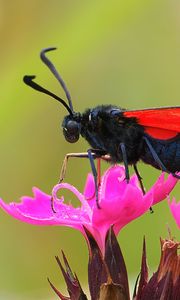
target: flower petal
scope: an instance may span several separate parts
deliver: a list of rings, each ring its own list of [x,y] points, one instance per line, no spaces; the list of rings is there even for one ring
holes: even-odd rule
[[[51,196],[44,193],[37,188],[33,188],[34,198],[26,196],[22,197],[20,203],[11,203],[7,204],[0,198],[0,207],[2,208],[9,214],[15,218],[25,222],[37,225],[64,225],[73,227],[79,229],[79,225],[81,227],[82,222],[90,222],[87,214],[79,208],[75,208],[70,205],[63,204],[63,200],[59,201],[55,200],[54,206],[56,213],[53,212],[51,205]]]
[[[175,186],[178,181],[179,180],[172,175],[168,175],[167,180],[165,177],[166,173],[162,173],[159,177],[158,179],[151,188],[148,193],[151,192],[149,193],[153,192],[153,205],[154,205],[163,200],[167,197]]]
[[[172,214],[176,222],[179,229],[180,229],[180,202],[178,203],[177,204],[174,197],[172,201],[169,200],[171,199],[168,199],[168,203]]]
[[[106,199],[106,201],[111,201],[119,195],[123,195],[123,194],[125,191],[128,184],[127,183],[125,179],[125,174],[124,167],[122,166],[117,165],[110,167],[104,174],[101,181],[101,185],[99,189],[99,194],[101,194],[101,196],[99,196],[103,199]],[[129,183],[137,187],[137,189],[140,189],[137,181],[135,180],[136,176],[132,176]]]
[[[98,192],[99,198],[100,209],[96,206],[94,177],[90,174],[88,175],[83,196],[76,188],[66,183],[62,183],[55,186],[52,192],[52,196],[42,192],[37,188],[33,188],[34,197],[30,197],[26,196],[22,197],[20,203],[13,203],[7,204],[0,200],[0,205],[4,210],[15,218],[28,223],[39,225],[62,225],[71,227],[80,230],[87,239],[83,228],[85,227],[89,230],[96,240],[103,254],[104,252],[105,238],[108,230],[113,225],[116,234],[127,224],[144,213],[154,204],[164,199],[170,192],[178,180],[171,175],[165,180],[164,174],[162,174],[152,188],[144,196],[141,189],[136,175],[131,177],[128,184],[125,179],[125,172],[124,167],[116,165],[109,168],[102,177],[100,187]],[[58,200],[57,193],[61,189],[67,189],[76,195],[80,202],[80,206],[75,208],[70,204],[64,203],[63,197]],[[174,201],[171,205],[172,213],[176,214]],[[53,205],[56,213],[52,210],[51,200],[53,195],[54,200]],[[176,216],[177,224],[179,224],[179,217]]]
[[[92,210],[93,208],[96,204],[95,189],[95,184],[93,175],[90,172],[87,177],[87,179],[85,184],[84,193],[83,192],[84,197],[88,203],[89,207],[91,207]]]
[[[114,225],[114,229],[116,234],[118,234],[119,230],[128,223],[139,216],[147,211],[151,207],[153,199],[152,196],[152,192],[144,196],[141,190],[136,176],[133,176],[128,184],[124,179],[124,168],[120,166],[115,166],[108,169],[105,173],[102,179],[101,184],[99,191],[100,205],[101,209],[99,209],[95,206],[93,210],[92,222],[94,226],[98,227],[101,234],[102,239],[105,239],[106,234],[111,225]]]

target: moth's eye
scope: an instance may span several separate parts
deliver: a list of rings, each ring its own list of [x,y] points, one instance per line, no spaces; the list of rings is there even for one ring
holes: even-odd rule
[[[71,120],[67,122],[66,127],[63,128],[63,133],[65,137],[65,138],[68,142],[73,143],[77,141],[78,141],[80,132],[79,124],[75,121]]]

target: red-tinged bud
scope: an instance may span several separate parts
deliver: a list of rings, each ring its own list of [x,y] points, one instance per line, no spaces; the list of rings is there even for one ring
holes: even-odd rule
[[[162,280],[169,272],[173,282],[173,286],[175,286],[177,281],[180,280],[180,255],[178,255],[178,250],[180,247],[180,242],[177,242],[173,240],[161,239],[161,259],[160,264],[158,270],[158,281]],[[180,287],[179,285],[179,289],[180,291]]]
[[[63,252],[62,252],[65,268],[63,267],[59,258],[57,256],[56,259],[58,264],[60,268],[66,283],[68,292],[69,293],[69,297],[67,297],[61,294],[61,293],[52,283],[48,278],[50,285],[58,297],[62,300],[87,300],[87,298],[82,289],[78,279],[76,275],[73,273],[65,256]]]
[[[113,283],[111,279],[108,283],[105,283],[101,285],[100,290],[100,294],[98,300],[111,300],[109,299],[118,300],[126,300],[128,299],[125,293],[124,289],[122,285]]]
[[[129,294],[129,290],[127,272],[125,264],[122,253],[115,235],[112,227],[111,227],[106,237],[105,250],[105,256],[103,257],[101,252],[96,242],[91,234],[85,229],[89,243],[89,250],[90,255],[89,259],[88,274],[89,287],[92,300],[130,300]]]
[[[146,254],[145,245],[144,243],[142,262],[139,285],[136,293],[136,288],[133,297],[134,300],[150,300],[155,299],[172,300],[176,300],[180,299],[180,255],[178,255],[178,250],[180,246],[180,243],[171,239],[161,239],[161,254],[160,263],[158,269],[148,281],[148,272],[146,262]]]

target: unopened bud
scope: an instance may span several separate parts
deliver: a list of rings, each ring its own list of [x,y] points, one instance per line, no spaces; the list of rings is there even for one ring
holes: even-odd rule
[[[100,289],[100,293],[99,298],[98,300],[127,300],[128,298],[125,294],[124,290],[122,286],[118,284],[114,284],[113,282],[109,283],[105,283],[101,285]]]

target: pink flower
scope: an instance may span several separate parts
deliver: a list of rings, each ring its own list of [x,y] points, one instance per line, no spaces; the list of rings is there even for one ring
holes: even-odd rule
[[[172,214],[176,222],[179,229],[180,229],[180,202],[178,203],[177,204],[174,198],[173,199],[171,203],[169,199],[168,198],[168,203]]]
[[[170,175],[165,181],[165,174],[162,174],[157,181],[147,193],[143,195],[138,183],[137,177],[133,174],[128,185],[124,179],[125,177],[124,167],[120,166],[113,166],[108,169],[103,176],[101,181],[101,185],[99,189],[99,202],[101,209],[97,208],[95,196],[94,197],[95,191],[94,180],[92,174],[88,175],[85,187],[84,194],[82,194],[74,187],[67,183],[63,183],[56,185],[53,189],[52,193],[54,200],[54,206],[56,213],[53,212],[51,206],[51,196],[44,193],[37,188],[33,188],[34,198],[26,196],[22,197],[21,202],[6,204],[0,198],[0,206],[9,214],[15,218],[25,222],[37,225],[62,225],[71,227],[80,230],[86,238],[84,227],[88,229],[94,237],[103,253],[104,253],[105,238],[108,230],[113,224],[116,236],[122,228],[128,223],[145,213],[150,207],[166,198],[176,184],[177,179]],[[57,192],[61,189],[67,189],[76,195],[80,202],[80,207],[75,208],[70,204],[65,204],[63,197],[59,199],[57,197]]]

